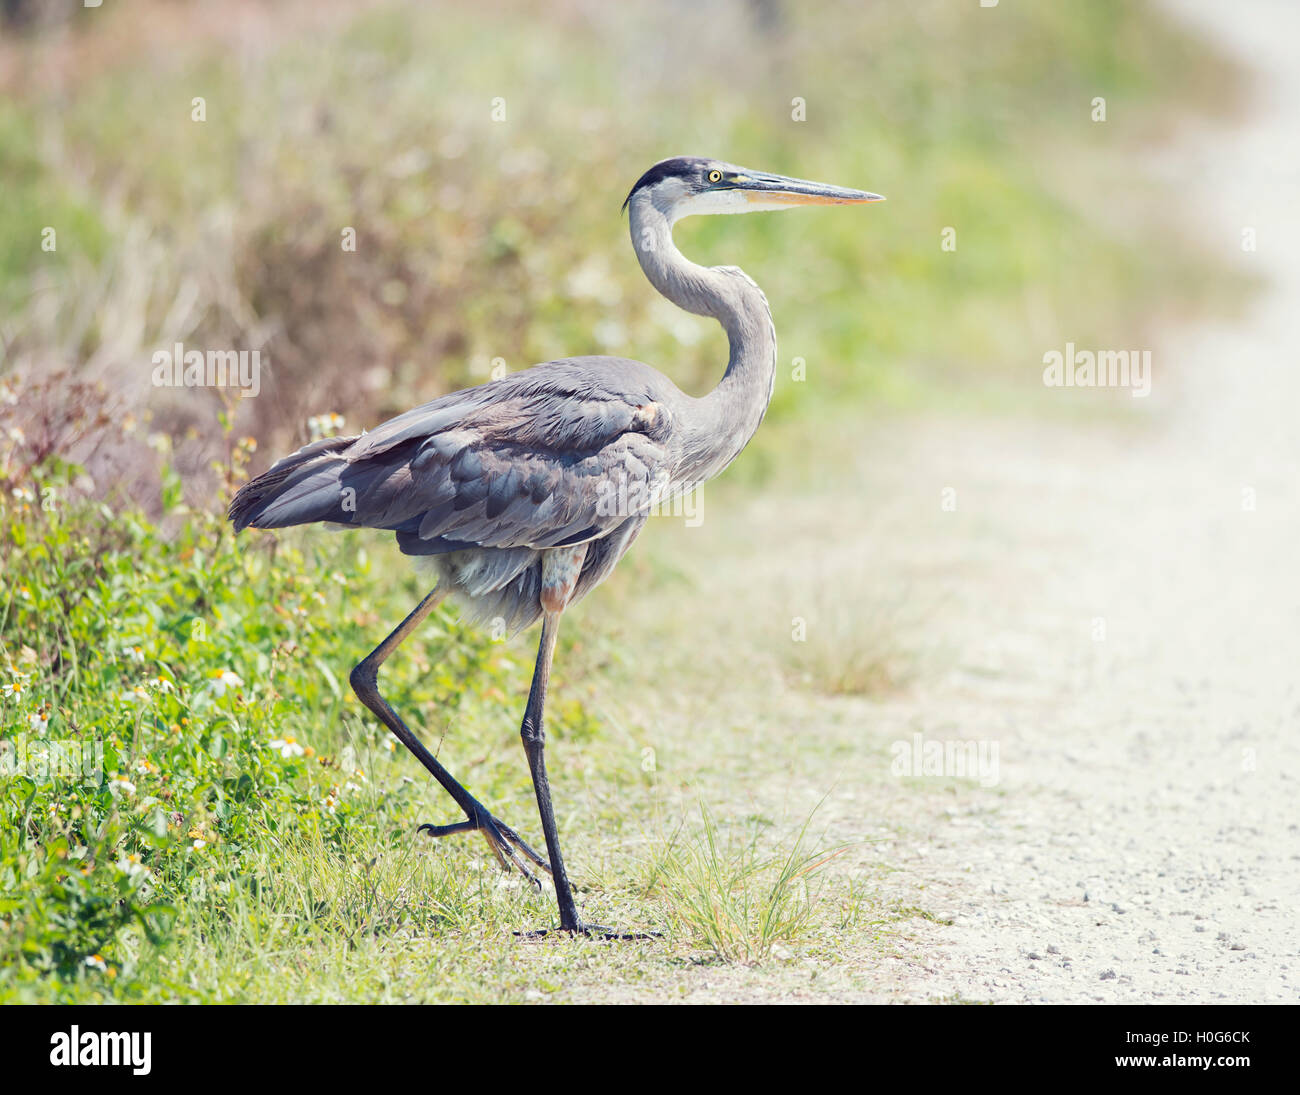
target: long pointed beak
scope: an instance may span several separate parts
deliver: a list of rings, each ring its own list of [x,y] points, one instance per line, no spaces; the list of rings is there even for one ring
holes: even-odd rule
[[[751,204],[769,208],[821,204],[841,204],[877,202],[885,200],[881,195],[865,191],[839,187],[817,182],[767,174],[749,173],[735,176],[730,180],[736,189],[744,192],[746,201]]]

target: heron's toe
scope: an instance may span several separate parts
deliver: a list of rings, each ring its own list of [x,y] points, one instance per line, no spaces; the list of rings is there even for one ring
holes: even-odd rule
[[[518,870],[532,883],[540,889],[541,882],[532,869],[534,866],[549,874],[550,864],[535,851],[509,826],[490,816],[480,823],[479,828],[499,861],[507,871],[513,867]]]
[[[421,824],[417,831],[433,837],[441,837],[459,833],[476,831],[482,833],[494,855],[504,870],[517,869],[531,882],[540,889],[541,882],[534,872],[534,866],[549,874],[551,869],[549,863],[521,838],[514,829],[484,811],[474,818],[447,825]]]
[[[528,940],[539,940],[558,935],[578,936],[601,941],[642,941],[659,939],[663,937],[661,932],[644,932],[628,931],[597,924],[588,924],[579,922],[576,926],[540,929],[514,932],[516,936]]]

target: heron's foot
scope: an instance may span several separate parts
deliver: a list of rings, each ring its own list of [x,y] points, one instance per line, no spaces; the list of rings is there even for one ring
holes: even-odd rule
[[[522,939],[532,941],[554,936],[567,935],[573,937],[580,936],[594,940],[609,941],[637,941],[659,939],[663,937],[661,932],[631,932],[596,924],[586,924],[579,922],[575,927],[560,927],[514,932],[516,936]]]
[[[520,871],[526,879],[540,890],[542,882],[533,870],[534,866],[550,874],[550,864],[533,849],[509,826],[484,811],[462,822],[441,826],[426,823],[419,826],[417,831],[426,833],[433,837],[440,837],[462,832],[481,832],[504,871],[509,872],[512,867]]]

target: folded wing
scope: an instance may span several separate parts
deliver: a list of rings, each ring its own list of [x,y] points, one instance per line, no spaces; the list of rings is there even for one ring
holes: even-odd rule
[[[621,359],[597,358],[553,362],[492,383],[444,397],[393,419],[361,437],[322,440],[297,451],[240,489],[229,510],[236,527],[274,528],[319,521],[392,530],[407,554],[432,554],[473,546],[541,549],[597,539],[650,507],[671,478],[672,412],[656,398],[662,378],[647,366]]]

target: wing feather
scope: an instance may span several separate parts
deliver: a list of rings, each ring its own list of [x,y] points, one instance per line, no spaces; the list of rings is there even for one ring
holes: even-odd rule
[[[500,548],[544,548],[598,538],[647,509],[655,486],[672,473],[673,415],[665,404],[677,390],[651,367],[621,359],[597,358],[553,362],[416,408],[355,439],[335,439],[306,446],[242,488],[231,508],[238,526],[271,527],[320,521],[396,530],[403,552],[423,554],[475,545]]]

